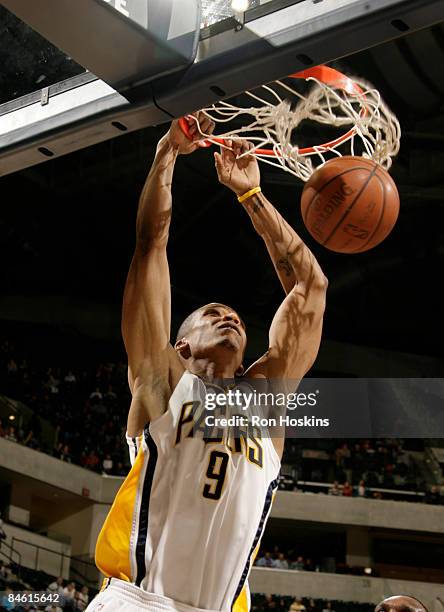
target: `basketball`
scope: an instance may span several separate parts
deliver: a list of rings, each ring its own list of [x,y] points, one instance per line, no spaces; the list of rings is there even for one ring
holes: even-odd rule
[[[315,172],[305,185],[301,201],[302,218],[307,229],[315,240],[332,251],[349,254],[367,251],[381,243],[393,229],[398,216],[400,203],[398,190],[392,177],[375,161],[359,157],[348,156],[330,160]]]

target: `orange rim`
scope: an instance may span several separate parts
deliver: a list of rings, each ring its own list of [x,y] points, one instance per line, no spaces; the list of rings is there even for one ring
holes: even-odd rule
[[[361,87],[350,78],[339,71],[324,65],[320,65],[289,75],[289,78],[302,79],[306,80],[310,78],[314,78],[323,83],[332,87],[343,91],[352,96],[362,96],[365,100],[365,94]],[[356,127],[353,127],[347,132],[334,140],[311,147],[299,149],[299,155],[306,155],[317,152],[322,149],[329,150],[351,138],[356,132]],[[201,146],[208,147],[216,143],[224,145],[226,140],[216,136],[210,140],[203,141]],[[254,153],[258,155],[274,157],[280,157],[271,149],[255,149]],[[179,118],[179,124],[184,133],[191,139],[189,131],[189,125],[185,117]],[[367,108],[363,106],[360,113],[361,118],[367,116]]]

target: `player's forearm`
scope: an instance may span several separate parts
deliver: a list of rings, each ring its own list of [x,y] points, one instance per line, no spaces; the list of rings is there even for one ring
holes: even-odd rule
[[[321,268],[312,253],[295,231],[285,220],[261,192],[247,199],[242,205],[249,215],[257,232],[263,239],[283,288],[287,294],[291,291],[296,284],[304,284],[310,287],[314,284],[325,285],[326,280]]]
[[[166,246],[171,218],[172,206],[171,186],[175,163],[178,152],[170,144],[167,137],[163,137],[159,142],[154,160],[140,198],[136,225],[137,245],[144,250],[152,246]]]

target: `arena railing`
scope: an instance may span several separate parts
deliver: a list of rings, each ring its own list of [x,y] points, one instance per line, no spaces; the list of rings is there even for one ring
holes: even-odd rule
[[[394,489],[390,489],[377,487],[366,487],[366,491],[370,494],[374,492],[381,493],[381,495],[390,495],[396,498],[405,497],[409,498],[409,501],[416,497],[419,501],[423,501],[426,495],[425,492],[417,491]],[[310,492],[317,493],[322,491],[320,490],[326,490],[326,493],[332,487],[332,483],[324,483],[299,480],[296,483],[298,488],[301,488],[302,492]]]
[[[30,569],[37,571],[43,569],[39,565],[40,552],[49,553],[59,558],[60,563],[57,574],[62,577],[68,567],[70,578],[77,582],[81,582],[83,585],[96,588],[99,580],[99,573],[95,565],[92,561],[86,560],[79,557],[67,555],[61,552],[52,550],[48,548],[28,542],[13,536],[11,540],[11,545],[13,548],[14,542],[31,547],[35,552],[33,567],[26,566]]]
[[[13,548],[13,543],[9,544],[5,541],[0,541],[0,557],[4,557],[11,563],[15,564],[20,570],[22,558],[20,552]],[[14,555],[17,555],[17,560],[14,560]],[[5,552],[5,547],[10,553]]]

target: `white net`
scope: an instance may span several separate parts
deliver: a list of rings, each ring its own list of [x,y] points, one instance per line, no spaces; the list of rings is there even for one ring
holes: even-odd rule
[[[399,121],[382,100],[378,91],[372,86],[360,80],[351,79],[332,69],[323,67],[304,72],[304,79],[312,85],[307,93],[302,94],[284,81],[277,81],[245,94],[254,105],[241,107],[222,101],[201,110],[216,123],[217,127],[213,136],[200,132],[209,142],[226,146],[226,139],[246,139],[253,143],[254,149],[249,152],[262,161],[287,171],[305,181],[309,179],[315,169],[334,156],[359,155],[375,161],[388,171],[399,150],[401,131]],[[306,120],[336,129],[338,134],[327,142],[307,147],[300,147],[297,143],[297,129]],[[325,82],[314,76],[307,76],[307,73],[313,73],[330,82]],[[227,127],[232,123],[230,130],[218,131]]]

